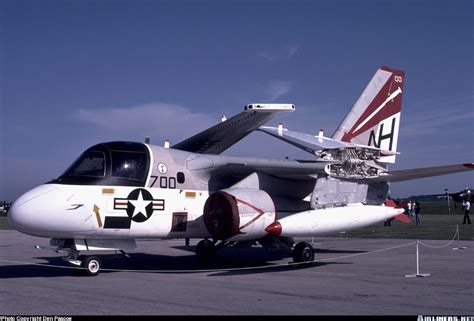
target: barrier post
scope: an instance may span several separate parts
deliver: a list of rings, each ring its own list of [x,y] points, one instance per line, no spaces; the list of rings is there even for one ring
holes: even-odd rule
[[[426,277],[430,276],[430,274],[422,273],[420,273],[419,266],[419,241],[417,241],[416,244],[416,274],[408,274],[404,276],[407,277]]]
[[[458,247],[454,247],[453,250],[465,250],[468,248],[464,246],[462,247],[460,247],[460,241],[459,237],[460,237],[459,225],[457,225],[457,227],[456,231],[457,235]]]

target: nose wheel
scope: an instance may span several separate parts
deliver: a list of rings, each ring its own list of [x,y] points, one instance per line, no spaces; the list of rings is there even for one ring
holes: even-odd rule
[[[82,270],[89,276],[95,276],[99,274],[102,264],[100,259],[96,256],[84,256],[80,258],[82,262],[81,265],[86,270]]]

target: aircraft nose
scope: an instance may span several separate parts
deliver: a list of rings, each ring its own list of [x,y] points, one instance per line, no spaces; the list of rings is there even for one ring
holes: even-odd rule
[[[23,233],[36,236],[51,237],[68,237],[64,233],[74,230],[89,230],[87,225],[84,221],[84,214],[80,209],[77,211],[67,211],[71,206],[68,201],[69,195],[55,186],[50,184],[46,184],[37,187],[19,197],[12,205],[8,214],[8,221],[10,226]]]
[[[8,221],[10,226],[20,231],[32,229],[35,225],[35,223],[38,219],[38,209],[34,210],[33,206],[28,203],[34,203],[36,204],[35,200],[39,200],[43,196],[49,193],[51,193],[58,189],[51,185],[42,185],[27,192],[19,197],[12,205],[9,211],[8,216]]]

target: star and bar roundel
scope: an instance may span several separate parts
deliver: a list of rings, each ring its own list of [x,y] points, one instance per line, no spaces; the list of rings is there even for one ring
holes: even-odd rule
[[[126,211],[128,217],[121,217],[107,216],[105,219],[104,228],[129,229],[132,221],[139,223],[145,222],[153,215],[154,211],[163,211],[165,208],[165,199],[154,199],[151,193],[145,189],[139,188],[130,192],[127,198],[114,198],[114,210],[122,210]]]

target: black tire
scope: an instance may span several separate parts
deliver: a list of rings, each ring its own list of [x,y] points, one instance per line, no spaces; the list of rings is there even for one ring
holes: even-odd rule
[[[196,246],[196,250],[195,250],[197,258],[199,259],[203,259],[207,260],[212,258],[216,255],[216,250],[215,246],[213,242],[207,239],[204,239],[199,242]]]
[[[85,269],[84,271],[86,275],[91,276],[96,276],[99,274],[100,270],[102,264],[98,256],[85,256],[82,262],[82,267],[86,268]]]
[[[308,262],[312,262],[314,259],[314,250],[310,243],[304,242],[299,242],[295,247],[292,254],[294,262],[297,263]]]

